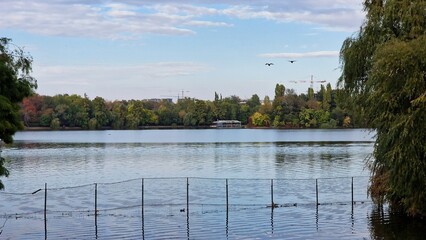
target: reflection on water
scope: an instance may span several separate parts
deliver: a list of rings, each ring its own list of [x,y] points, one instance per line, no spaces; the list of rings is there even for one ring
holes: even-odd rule
[[[417,240],[425,239],[426,227],[426,219],[412,219],[397,211],[392,211],[386,206],[375,206],[372,210],[369,216],[369,226],[371,234],[371,239],[419,239]]]
[[[165,239],[423,239],[424,229],[424,223],[411,221],[375,220],[369,214],[374,216],[378,211],[370,204],[355,205],[352,210],[351,205],[324,205],[317,208],[313,205],[307,205],[276,208],[269,208],[252,206],[242,207],[230,207],[229,212],[222,206],[193,206],[190,213],[180,211],[182,206],[163,206],[145,209],[143,219],[139,207],[109,211],[100,211],[95,225],[93,212],[89,214],[83,213],[61,214],[50,213],[47,217],[47,239],[54,239]],[[34,214],[17,219],[13,218],[8,219],[2,237],[14,239],[44,239],[43,214]]]
[[[165,177],[199,177],[222,178],[285,178],[290,179],[359,176],[368,176],[368,171],[364,169],[365,164],[364,160],[372,151],[372,143],[330,143],[326,144],[308,143],[173,143],[166,144],[150,143],[33,143],[17,142],[12,146],[5,149],[2,155],[8,159],[6,166],[12,174],[3,180],[9,190],[15,190],[29,191],[40,188],[46,181],[53,187],[59,187],[99,182],[113,182],[136,178]]]
[[[366,159],[373,151],[372,137],[363,130],[315,130],[311,131],[289,130],[171,130],[155,131],[22,132],[16,135],[16,143],[5,147],[2,154],[7,160],[6,166],[11,172],[10,178],[2,178],[7,192],[20,193],[30,193],[48,184],[48,209],[47,220],[48,238],[53,239],[69,238],[84,239],[92,238],[109,239],[125,238],[130,239],[243,239],[247,238],[266,239],[377,239],[408,236],[417,239],[411,233],[419,230],[417,223],[404,224],[408,220],[392,215],[379,213],[367,199],[366,190],[369,172],[364,168]],[[0,218],[0,227],[5,219],[1,237],[16,239],[41,239],[45,237],[43,217],[43,194],[8,195],[4,191],[0,196],[0,214],[27,212],[32,213],[14,218]],[[93,183],[97,183],[97,203],[99,211],[95,222],[93,193],[95,189]],[[318,182],[320,207],[315,205],[315,178],[320,178]],[[354,198],[358,204],[351,206],[351,179],[355,175]],[[279,208],[265,207],[271,203],[271,182],[273,178],[273,202],[279,204]],[[128,181],[124,180],[145,178],[142,190],[140,180]],[[190,177],[188,194],[186,179],[173,177]],[[405,226],[404,230],[391,232],[398,226]],[[84,185],[75,189],[67,187]],[[191,205],[186,203],[188,195]]]

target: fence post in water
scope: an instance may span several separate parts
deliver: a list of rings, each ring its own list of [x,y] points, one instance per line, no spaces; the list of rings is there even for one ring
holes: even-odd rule
[[[141,189],[142,187],[141,192],[141,214],[142,230],[142,237],[144,240],[144,178],[142,178],[141,181]]]
[[[273,179],[271,179],[271,207],[274,208],[275,204],[274,206],[273,192]]]
[[[189,213],[189,178],[187,178],[187,216]]]
[[[228,199],[228,179],[226,179],[226,211],[228,214],[229,207],[228,209],[229,204]]]
[[[44,221],[45,235],[45,239],[47,239],[47,183],[45,183],[45,189],[44,194],[45,192],[44,201]]]
[[[353,182],[354,178],[352,176],[351,183],[351,200],[353,206],[354,204],[354,187]]]
[[[97,238],[97,210],[98,212],[97,207],[97,183],[93,184],[95,185],[95,200],[94,198],[95,202],[95,215],[94,213],[95,219],[95,233]]]
[[[316,179],[316,205],[318,206],[319,205],[318,196],[318,179]]]
[[[142,218],[143,220],[144,208],[144,178],[142,178],[141,181],[141,206]]]
[[[142,178],[141,181],[141,210],[142,222],[143,224],[144,216],[144,178]]]

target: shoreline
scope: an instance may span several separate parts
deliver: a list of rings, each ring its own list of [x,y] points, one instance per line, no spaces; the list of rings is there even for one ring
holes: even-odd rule
[[[240,128],[219,128],[208,126],[197,126],[193,127],[177,126],[141,126],[136,129],[115,129],[106,127],[99,129],[95,129],[91,130],[78,127],[64,127],[57,129],[52,129],[49,127],[26,127],[19,131],[92,131],[115,130],[168,130],[175,129],[179,130],[198,129],[271,129],[294,130],[300,130],[323,129],[341,129],[339,130],[346,129],[367,129],[365,128],[289,128],[283,127],[279,128],[271,127],[249,127],[245,125]]]

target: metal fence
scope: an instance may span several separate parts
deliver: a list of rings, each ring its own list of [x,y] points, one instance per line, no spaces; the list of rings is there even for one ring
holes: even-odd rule
[[[175,212],[186,213],[188,220],[190,212],[210,209],[229,212],[241,207],[267,207],[272,209],[283,207],[296,207],[302,205],[312,205],[317,207],[321,205],[340,204],[353,205],[370,201],[367,192],[369,177],[365,176],[351,177],[307,179],[265,179],[217,178],[153,178],[133,179],[121,182],[105,183],[97,183],[78,186],[55,188],[50,188],[47,183],[39,189],[25,193],[0,192],[0,216],[6,220],[10,218],[18,218],[33,214],[40,214],[44,222],[45,235],[47,238],[47,219],[51,214],[65,216],[82,215],[94,219],[97,235],[97,225],[98,217],[111,212],[119,212],[128,209],[137,209],[142,225],[152,212],[168,215]]]

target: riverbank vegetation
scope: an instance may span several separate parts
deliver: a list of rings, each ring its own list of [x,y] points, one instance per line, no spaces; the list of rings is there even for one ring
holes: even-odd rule
[[[377,136],[374,153],[374,160],[370,165],[372,172],[370,194],[377,203],[390,202],[393,209],[400,209],[411,215],[426,216],[426,91],[426,1],[397,0],[379,1],[366,0],[363,5],[366,12],[366,20],[358,33],[344,42],[341,52],[342,68],[343,72],[340,80],[348,96],[353,96],[354,103],[362,109],[368,124],[376,130]]]
[[[108,101],[99,96],[91,100],[88,96],[72,95],[67,94],[51,96],[34,95],[23,100],[21,104],[21,117],[25,126],[34,128],[41,127],[56,129],[119,129],[158,128],[166,126],[171,127],[199,128],[208,127],[216,120],[225,119],[239,120],[248,127],[304,128],[330,128],[353,127],[364,127],[361,115],[349,110],[348,99],[337,90],[332,88],[330,84],[321,87],[320,91],[314,93],[313,89],[308,89],[307,94],[297,94],[291,89],[285,89],[284,84],[276,84],[275,89],[275,95],[272,100],[267,96],[262,100],[255,94],[249,99],[244,100],[236,96],[222,98],[217,92],[213,101],[188,98],[180,99],[175,103],[169,99],[135,100],[124,100]]]

